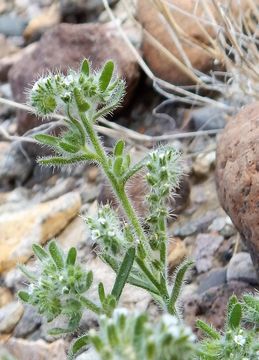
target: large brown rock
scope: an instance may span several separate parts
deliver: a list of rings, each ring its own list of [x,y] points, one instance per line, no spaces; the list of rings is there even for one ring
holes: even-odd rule
[[[139,73],[139,69],[136,60],[119,34],[115,26],[111,23],[105,24],[88,24],[75,25],[73,24],[61,24],[48,31],[43,35],[36,48],[31,53],[27,54],[10,69],[9,78],[15,100],[22,103],[26,102],[26,91],[37,78],[41,74],[50,70],[60,70],[64,72],[69,68],[78,68],[83,58],[89,58],[92,62],[94,67],[98,67],[108,59],[114,59],[117,65],[118,72],[126,79],[127,85],[127,101],[131,96],[138,81]],[[18,111],[18,131],[20,135],[41,123],[40,119],[23,111]]]
[[[9,270],[18,263],[23,263],[27,261],[32,254],[32,243],[43,244],[61,232],[78,213],[81,206],[81,199],[79,193],[75,192],[70,192],[54,200],[43,203],[32,205],[24,209],[17,211],[7,212],[0,215],[0,274],[4,271]]]
[[[244,107],[232,120],[230,120],[218,141],[217,149],[216,178],[219,198],[222,206],[232,219],[232,221],[240,233],[250,253],[259,279],[259,102]]]
[[[193,84],[193,79],[185,73],[171,60],[169,56],[156,46],[155,41],[161,44],[165,50],[183,62],[181,55],[173,39],[172,32],[169,25],[159,12],[157,8],[152,0],[138,0],[137,16],[139,21],[145,30],[143,40],[143,54],[147,63],[156,76],[177,85],[188,85]],[[169,0],[165,2],[171,10],[171,14],[172,18],[181,32],[185,34],[189,42],[179,41],[185,53],[189,59],[194,69],[204,72],[207,72],[215,67],[214,60],[208,52],[191,44],[195,42],[202,43],[205,48],[209,44],[208,39],[205,33],[207,32],[212,38],[216,38],[217,33],[212,26],[208,25],[209,21],[202,23],[199,19],[209,20],[201,1],[193,0]],[[241,5],[245,7],[246,0],[242,0],[240,5],[233,1],[231,4],[234,16]],[[217,18],[216,12],[211,1],[206,1],[207,5],[214,16]],[[199,21],[187,15],[188,13],[194,15]],[[154,38],[153,40],[147,35],[147,31]],[[201,24],[205,31],[201,30]],[[226,2],[221,0],[223,4]]]

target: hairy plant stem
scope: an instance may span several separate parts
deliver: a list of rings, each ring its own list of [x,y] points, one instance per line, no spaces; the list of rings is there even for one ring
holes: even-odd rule
[[[133,206],[128,197],[125,190],[125,182],[120,183],[116,178],[112,172],[108,161],[108,157],[92,125],[91,120],[86,117],[84,113],[79,112],[80,117],[84,125],[90,140],[95,150],[98,157],[99,162],[102,167],[105,174],[109,180],[112,186],[113,190],[117,197],[125,213],[128,220],[132,226],[135,232],[138,237],[138,241],[143,243],[147,242],[146,236],[136,213]],[[156,288],[158,290],[161,297],[166,306],[166,308],[169,301],[169,297],[167,287],[167,278],[166,255],[166,246],[163,238],[164,247],[162,244],[160,251],[160,257],[164,266],[165,267],[161,270],[160,283],[156,279],[148,268],[143,260],[138,256],[136,256],[136,261],[140,269]],[[166,231],[165,222],[164,223],[164,232]]]
[[[160,259],[162,266],[160,280],[161,287],[163,288],[163,292],[167,294],[168,297],[167,282],[167,250],[166,231],[166,219],[164,215],[160,225],[161,238],[160,241]]]
[[[79,299],[82,305],[85,306],[85,307],[98,315],[100,315],[102,313],[102,309],[91,301],[83,296],[80,296]]]
[[[99,158],[100,165],[101,165],[105,173],[111,184],[113,189],[119,200],[129,221],[134,229],[140,241],[145,241],[145,234],[137,216],[133,207],[125,191],[124,185],[120,184],[115,177],[111,171],[110,168],[107,155],[97,135],[96,134],[90,121],[84,114],[85,113],[80,113],[80,116],[86,128],[88,135],[97,154]]]

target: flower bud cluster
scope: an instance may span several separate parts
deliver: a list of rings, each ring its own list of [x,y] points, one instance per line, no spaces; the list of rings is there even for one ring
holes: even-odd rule
[[[179,153],[174,150],[176,149],[170,148],[159,148],[151,153],[146,164],[148,171],[146,175],[146,180],[150,187],[150,193],[147,198],[149,209],[149,215],[147,220],[151,227],[152,238],[151,241],[155,244],[161,237],[158,229],[163,228],[164,218],[168,215],[168,211],[166,201],[176,189],[179,184],[179,182],[182,171],[179,160]]]
[[[118,309],[114,311],[112,318],[102,317],[100,321],[100,331],[91,330],[88,335],[90,344],[94,347],[96,352],[95,359],[106,360],[140,360],[194,360],[196,350],[195,337],[190,328],[183,325],[174,317],[170,315],[164,316],[154,324],[148,318],[146,314],[131,314],[125,309]]]
[[[97,217],[95,218],[88,217],[86,220],[88,226],[91,231],[92,239],[96,241],[101,248],[101,252],[115,255],[120,253],[126,242],[124,235],[121,229],[120,221],[115,211],[107,204],[101,207],[98,211]]]
[[[93,280],[93,274],[84,270],[80,265],[75,263],[76,259],[76,252],[75,248],[71,248],[67,255],[64,254],[53,240],[49,245],[48,252],[38,245],[34,245],[34,252],[40,261],[39,266],[40,272],[36,274],[30,274],[25,267],[21,267],[21,269],[31,282],[27,292],[21,290],[18,295],[24,301],[36,307],[39,313],[45,315],[48,321],[51,321],[61,314],[68,316],[75,316],[81,313],[81,308],[80,301],[76,301],[78,297],[89,289]]]
[[[249,324],[254,324],[254,325],[258,330],[259,328],[259,293],[257,292],[258,293],[254,295],[250,294],[245,294],[243,297],[243,309],[245,321],[251,323]]]
[[[34,85],[29,94],[29,103],[39,115],[43,116],[50,115],[56,112],[64,110],[68,106],[73,109],[77,109],[81,112],[87,112],[92,115],[98,109],[106,107],[108,112],[118,105],[124,94],[124,81],[114,75],[114,64],[111,60],[106,62],[102,69],[92,73],[89,61],[85,59],[82,64],[80,71],[70,70],[67,75],[59,74],[51,74],[45,77],[40,78]]]

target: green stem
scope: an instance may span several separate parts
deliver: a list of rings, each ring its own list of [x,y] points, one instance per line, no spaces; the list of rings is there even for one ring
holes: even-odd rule
[[[81,297],[80,295],[79,300],[83,306],[84,306],[88,309],[97,314],[101,314],[102,313],[102,309],[98,306],[88,299],[82,296]]]
[[[168,272],[167,265],[167,248],[166,229],[166,219],[164,215],[160,225],[160,230],[161,238],[158,240],[161,242],[160,247],[160,260],[162,267],[160,278],[160,283],[164,293],[167,294],[167,299],[169,296],[167,288],[167,270]]]
[[[111,171],[109,165],[107,156],[99,139],[95,132],[93,127],[91,123],[83,113],[80,113],[80,116],[85,127],[89,137],[96,152],[99,157],[100,163],[104,171],[112,186],[114,191],[118,198],[121,204],[128,219],[135,231],[137,235],[141,241],[145,240],[145,234],[133,207],[126,193],[123,185],[119,184],[116,178]]]
[[[135,258],[138,265],[143,272],[156,288],[158,289],[159,293],[161,293],[161,287],[159,283],[148,268],[146,266],[143,260],[138,257]]]
[[[110,168],[107,155],[94,129],[91,121],[86,117],[84,113],[80,112],[80,116],[90,140],[99,158],[100,165],[101,165],[105,174],[109,180],[116,195],[125,213],[128,220],[132,226],[137,236],[139,241],[143,242],[147,242],[145,234],[138,217],[130,200],[127,195],[125,191],[125,182],[119,183]],[[136,261],[142,271],[157,289],[166,306],[168,302],[169,298],[166,281],[167,281],[167,269],[163,271],[163,274],[161,274],[161,282],[157,281],[157,280],[146,266],[142,259],[136,256]],[[165,248],[161,249],[161,253],[160,255],[164,265],[166,268],[166,245]]]

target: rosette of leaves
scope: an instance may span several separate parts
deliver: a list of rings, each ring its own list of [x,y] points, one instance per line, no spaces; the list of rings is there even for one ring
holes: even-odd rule
[[[100,327],[99,331],[92,330],[86,335],[76,340],[73,344],[70,351],[70,357],[72,358],[80,351],[91,346],[93,349],[89,355],[89,359],[106,360],[194,360],[197,350],[196,339],[190,328],[182,324],[175,316],[165,315],[155,322],[149,321],[147,314],[131,314],[125,309],[118,309],[114,311],[112,318],[108,318],[104,315],[100,320]],[[86,360],[88,358],[86,352]]]
[[[92,271],[86,271],[76,262],[77,252],[75,248],[71,248],[67,254],[62,251],[55,241],[51,241],[48,246],[47,251],[39,245],[33,244],[33,250],[39,262],[40,273],[31,273],[23,264],[20,268],[30,282],[28,291],[19,291],[18,295],[21,300],[36,307],[39,313],[45,316],[48,322],[50,322],[59,316],[65,317],[68,323],[68,327],[63,329],[61,328],[53,328],[49,333],[56,334],[74,331],[78,327],[83,311],[85,307],[99,314],[101,309],[93,302],[85,297],[85,293],[90,289],[93,281],[93,275]]]
[[[197,321],[197,327],[206,335],[206,339],[201,342],[200,360],[226,360],[230,359],[237,360],[255,360],[259,359],[259,334],[252,328],[248,329],[242,326],[243,308],[242,303],[239,302],[234,294],[229,301],[227,311],[225,328],[223,333],[217,331],[211,326],[200,320]]]

